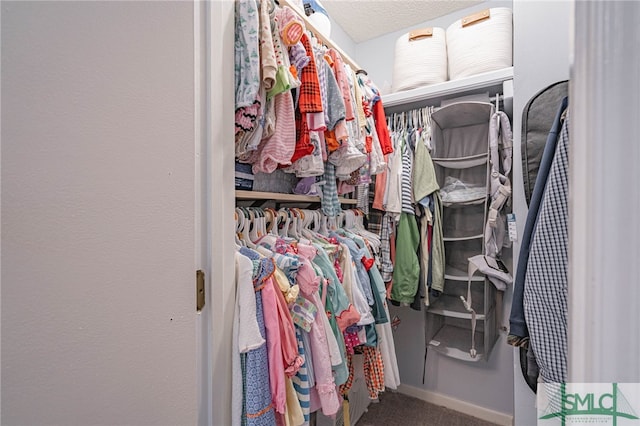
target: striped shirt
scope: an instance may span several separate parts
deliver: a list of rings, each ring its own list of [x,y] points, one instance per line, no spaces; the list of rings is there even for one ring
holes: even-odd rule
[[[402,212],[415,215],[415,211],[413,203],[412,171],[413,167],[413,153],[409,146],[408,138],[412,135],[406,135],[402,142],[401,150],[402,154],[402,179],[401,184],[402,208]]]
[[[393,219],[393,215],[386,212],[382,219],[380,253],[381,251],[381,266],[380,271],[384,282],[386,283],[392,281],[394,267],[391,256],[391,239],[395,232],[395,222]]]
[[[310,420],[310,395],[309,376],[307,368],[306,356],[301,332],[296,325],[296,336],[298,344],[298,351],[301,357],[305,360],[298,371],[295,376],[292,377],[292,382],[298,398],[304,417],[304,425],[308,425]]]
[[[322,185],[322,191],[321,206],[324,214],[330,217],[336,217],[341,211],[340,203],[338,197],[336,178],[336,166],[330,162],[325,163],[325,173],[322,178],[326,183]]]
[[[361,184],[356,187],[357,193],[357,203],[356,207],[362,210],[365,214],[369,214],[369,184]]]

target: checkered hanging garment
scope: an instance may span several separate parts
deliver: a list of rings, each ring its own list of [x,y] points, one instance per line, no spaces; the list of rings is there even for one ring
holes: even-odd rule
[[[569,133],[569,115],[567,115],[560,136],[546,186],[531,247],[524,288],[524,310],[526,321],[530,334],[530,341],[540,368],[540,375],[545,382],[559,383],[566,382],[567,376],[567,285],[568,237],[568,211],[567,207],[568,187],[568,155]]]

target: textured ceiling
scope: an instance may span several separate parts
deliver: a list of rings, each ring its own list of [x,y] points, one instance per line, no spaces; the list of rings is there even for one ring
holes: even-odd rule
[[[477,4],[482,1],[444,0],[322,0],[321,3],[332,19],[339,24],[355,43],[366,41],[388,33],[400,30]]]

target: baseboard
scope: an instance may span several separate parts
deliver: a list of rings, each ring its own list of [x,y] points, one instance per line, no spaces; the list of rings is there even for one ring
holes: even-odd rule
[[[467,402],[448,396],[435,392],[408,385],[401,384],[398,388],[398,392],[434,404],[438,405],[490,422],[503,426],[513,426],[513,416],[508,414],[493,410]]]

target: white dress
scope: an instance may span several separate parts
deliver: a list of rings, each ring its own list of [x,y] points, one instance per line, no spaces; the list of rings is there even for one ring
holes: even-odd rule
[[[241,425],[243,394],[243,385],[240,354],[257,348],[265,344],[265,339],[261,335],[256,316],[256,303],[252,277],[253,273],[253,261],[239,253],[235,253],[236,281],[236,294],[233,327],[232,354],[232,425],[237,426]]]

